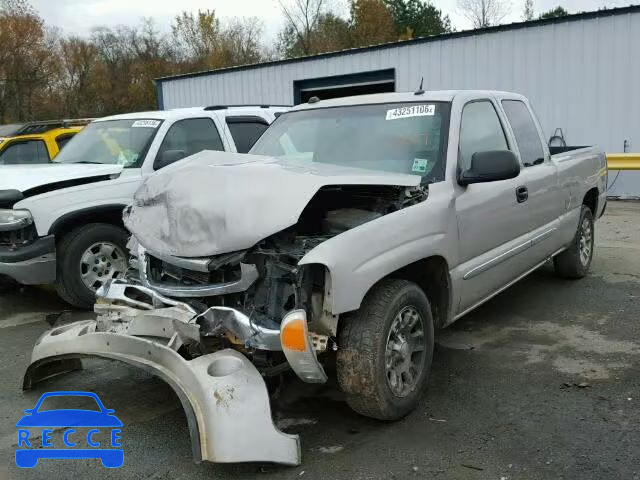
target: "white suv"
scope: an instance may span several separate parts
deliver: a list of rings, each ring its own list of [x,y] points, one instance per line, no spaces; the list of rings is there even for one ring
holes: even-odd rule
[[[157,170],[203,150],[213,150],[246,153],[279,113],[286,111],[288,107],[256,106],[213,106],[205,107],[135,113],[107,117],[94,121],[72,140],[51,164],[0,166],[0,288],[14,282],[25,284],[55,283],[60,296],[70,304],[82,308],[91,308],[94,303],[94,293],[106,280],[122,276],[127,268],[126,242],[129,236],[122,223],[122,211],[145,178]]]

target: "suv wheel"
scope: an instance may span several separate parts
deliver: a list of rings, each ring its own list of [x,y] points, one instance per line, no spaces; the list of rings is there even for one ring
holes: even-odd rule
[[[426,294],[415,284],[406,280],[388,279],[381,282],[368,292],[359,311],[342,319],[338,338],[337,373],[339,383],[352,409],[363,415],[382,420],[398,420],[415,409],[427,383],[434,349],[434,330],[431,310]]]
[[[129,234],[123,229],[113,225],[100,223],[85,225],[74,230],[62,238],[57,248],[57,275],[56,288],[60,297],[68,303],[79,308],[91,309],[95,302],[95,292],[108,280],[123,277],[128,267],[128,258],[126,246]]]

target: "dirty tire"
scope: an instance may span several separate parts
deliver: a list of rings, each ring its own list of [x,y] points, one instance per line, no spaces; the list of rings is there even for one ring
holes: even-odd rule
[[[592,259],[595,243],[593,214],[589,208],[583,205],[577,231],[575,236],[571,244],[566,250],[554,257],[554,265],[555,271],[560,277],[571,279],[579,279],[584,277],[588,273]],[[583,237],[585,225],[590,229],[590,237],[589,241],[590,249],[587,258],[583,260],[581,253],[581,238]]]
[[[358,311],[341,319],[338,335],[338,349],[336,362],[338,382],[351,408],[359,414],[376,419],[390,421],[400,419],[415,409],[427,383],[434,349],[434,331],[432,314],[429,302],[423,291],[415,283],[398,279],[387,279],[374,286],[367,295]],[[389,382],[385,354],[392,324],[397,316],[406,308],[414,308],[421,317],[424,335],[424,354],[420,363],[422,368],[411,391],[403,397],[394,394]]]
[[[83,309],[92,309],[95,302],[95,292],[87,287],[82,280],[80,270],[81,258],[85,251],[92,245],[99,242],[109,242],[118,246],[126,255],[127,249],[128,233],[123,228],[104,223],[93,223],[76,228],[62,237],[57,246],[57,272],[56,289],[59,296],[72,306]]]

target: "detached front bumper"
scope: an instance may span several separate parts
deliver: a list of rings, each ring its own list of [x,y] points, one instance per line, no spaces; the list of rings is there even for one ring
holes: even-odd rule
[[[295,310],[286,315],[279,329],[267,328],[256,324],[240,311],[226,307],[211,307],[200,314],[189,304],[165,297],[146,287],[113,281],[107,283],[98,291],[97,320],[83,321],[55,328],[45,333],[37,342],[32,354],[32,362],[25,374],[23,388],[29,389],[40,380],[81,368],[80,358],[90,356],[117,360],[147,370],[163,379],[177,392],[187,416],[195,460],[217,462],[272,462],[296,466],[301,461],[299,438],[279,431],[272,422],[268,392],[261,374],[245,355],[229,348],[189,359],[178,353],[183,347],[202,346],[204,337],[231,337],[248,350],[282,351],[292,369],[306,382],[323,382],[328,379],[317,359],[314,340],[308,330],[305,310]]]
[[[52,234],[51,236],[43,237],[26,246],[15,249],[10,249],[6,247],[0,247],[0,275],[4,275],[9,277],[22,284],[29,285],[47,284],[55,282],[56,278],[56,264],[55,239]]]
[[[118,360],[151,372],[166,381],[178,395],[187,417],[195,462],[206,461],[221,463],[236,462],[272,462],[297,466],[301,460],[299,436],[282,433],[273,425],[267,388],[260,374],[246,357],[234,350],[223,350],[187,361],[164,342],[118,333],[97,332],[97,321],[83,321],[53,329],[40,338],[33,351],[32,362],[25,375],[23,389],[29,389],[41,379],[81,368],[80,358],[88,356]]]

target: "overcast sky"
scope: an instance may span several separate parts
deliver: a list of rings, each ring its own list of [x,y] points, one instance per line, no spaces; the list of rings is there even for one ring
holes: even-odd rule
[[[142,17],[152,17],[162,31],[168,31],[173,18],[182,10],[195,11],[199,9],[214,9],[220,17],[258,16],[264,20],[266,38],[273,39],[283,23],[277,0],[96,0],[31,0],[32,4],[49,25],[60,27],[67,34],[89,35],[92,27],[100,25],[114,26],[119,24],[137,25]],[[640,2],[633,0],[534,0],[536,12],[546,11],[560,4],[571,13],[586,10],[595,10],[602,7],[618,7]],[[458,30],[468,29],[470,25],[456,8],[457,0],[432,0],[432,3],[449,15]],[[520,21],[525,0],[511,0],[511,13],[505,22]],[[331,0],[337,5],[347,4],[347,0]]]

